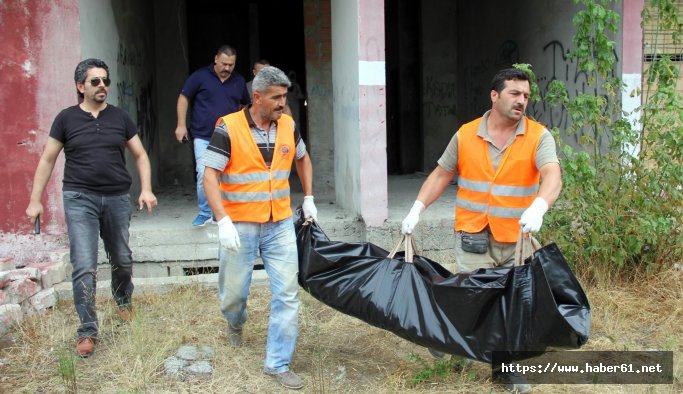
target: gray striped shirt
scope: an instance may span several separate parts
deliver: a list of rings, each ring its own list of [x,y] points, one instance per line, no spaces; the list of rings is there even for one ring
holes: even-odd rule
[[[212,136],[210,143],[201,159],[201,164],[207,167],[213,168],[222,172],[227,166],[230,160],[231,150],[230,134],[226,124],[221,120],[217,125]],[[251,106],[247,106],[243,111],[245,111],[252,135],[259,149],[268,168],[270,168],[274,151],[276,139],[277,121],[271,122],[270,129],[266,131],[257,127],[252,118],[248,110]],[[295,124],[294,138],[296,148],[295,159],[299,160],[304,157],[306,150],[306,146],[297,129]]]

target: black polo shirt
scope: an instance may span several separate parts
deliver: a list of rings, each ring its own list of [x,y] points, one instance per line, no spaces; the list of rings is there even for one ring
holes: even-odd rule
[[[64,144],[65,164],[63,186],[63,191],[74,191],[90,193],[101,195],[116,195],[128,193],[132,182],[131,177],[126,168],[125,153],[126,143],[138,133],[135,125],[126,112],[112,105],[108,104],[95,118],[92,114],[81,109],[78,105],[67,108],[60,112],[54,121],[49,135]]]
[[[251,103],[245,80],[239,73],[233,72],[229,78],[222,82],[216,73],[213,64],[196,70],[187,80],[182,89],[181,94],[190,100],[192,109],[189,130],[193,138],[198,138],[210,141],[216,122],[220,117],[238,111],[241,104],[246,105]]]

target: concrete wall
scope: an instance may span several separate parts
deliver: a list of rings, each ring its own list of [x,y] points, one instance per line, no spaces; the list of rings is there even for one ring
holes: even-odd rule
[[[307,143],[314,166],[314,191],[316,195],[334,197],[335,191],[335,141],[333,124],[332,55],[331,20],[330,0],[304,0],[304,27],[306,62],[306,77],[308,112],[308,139]]]
[[[193,162],[192,144],[180,144],[176,141],[174,133],[177,121],[176,110],[177,99],[182,86],[189,74],[188,64],[189,64],[186,10],[186,0],[154,0],[154,13],[156,66],[155,71],[157,83],[156,88],[159,137],[157,146],[159,147],[159,183],[164,186],[173,185],[185,185],[187,190],[193,191],[196,183]]]
[[[358,55],[359,41],[358,32],[359,24],[357,0],[349,1],[331,0],[332,34],[333,118],[335,152],[334,159],[334,173],[337,204],[350,212],[360,214],[361,210],[360,191],[360,156],[359,107],[358,94],[359,78]]]
[[[518,34],[520,45],[520,55],[534,66],[541,94],[545,96],[549,82],[555,79],[565,82],[571,96],[590,91],[595,94],[595,86],[588,88],[586,81],[586,75],[580,72],[576,61],[567,58],[562,54],[575,48],[572,41],[576,30],[572,23],[571,18],[562,17],[562,15],[573,15],[579,10],[584,8],[572,3],[552,4],[538,1],[532,4],[527,4],[519,10],[521,16],[527,14],[534,20],[547,20],[535,31],[527,31],[521,30]],[[570,121],[568,113],[562,109],[552,108],[537,103],[527,112],[550,127],[558,127],[561,132],[566,129]],[[618,60],[616,69],[612,76],[621,77],[622,30],[612,36],[615,43],[615,50]],[[570,135],[562,134],[563,140],[578,147],[580,135]],[[617,13],[622,14],[623,2],[615,2],[612,6]],[[554,15],[549,20],[547,15]]]
[[[491,106],[489,95],[491,78],[498,69],[510,66],[514,63],[528,63],[533,66],[542,95],[546,94],[548,85],[554,79],[566,82],[570,94],[574,95],[587,89],[585,75],[578,71],[576,62],[566,57],[566,52],[574,48],[572,41],[575,31],[571,18],[582,7],[571,2],[526,1],[509,8],[509,2],[497,0],[483,3],[458,2],[459,40],[458,52],[462,65],[460,79],[458,83],[458,117],[465,121],[481,116]],[[551,108],[541,103],[530,103],[526,112],[550,127],[566,128],[569,120],[568,114],[562,109]],[[622,31],[614,35],[616,53],[621,54]],[[471,29],[471,20],[480,26],[495,26],[495,29]],[[616,11],[621,14],[622,4],[613,4]],[[576,140],[577,136],[566,137],[570,143]],[[619,62],[617,75],[621,74]],[[521,20],[528,22],[522,24],[516,22]],[[504,8],[507,12],[498,12]]]
[[[526,29],[534,29],[535,23],[544,23],[524,15],[520,21],[516,9],[525,5],[519,3],[512,7],[509,2],[495,0],[484,2],[458,2],[458,42],[457,53],[460,60],[457,102],[457,116],[460,121],[459,125],[482,115],[485,110],[490,109],[491,105],[489,95],[491,78],[498,69],[509,66],[513,63],[529,61],[520,58],[518,41],[516,35],[516,25],[521,25]],[[543,17],[546,21],[554,15],[559,15],[566,19],[566,14],[555,13]],[[477,25],[483,28],[472,28]]]
[[[553,4],[538,1],[531,4],[525,5],[519,9],[520,15],[528,14],[534,20],[545,20],[542,24],[535,29],[527,31],[521,30],[517,32],[515,41],[519,43],[520,57],[534,66],[542,97],[546,94],[549,83],[555,79],[565,82],[571,95],[575,95],[587,91],[586,76],[578,71],[577,62],[565,56],[566,52],[575,49],[572,40],[576,31],[571,18],[562,16],[571,15],[584,8],[569,2]],[[563,130],[569,125],[569,115],[565,111],[535,103],[527,112],[549,126],[556,126]],[[621,54],[621,33],[613,36],[617,44],[616,53]],[[621,76],[618,70],[615,76]],[[567,140],[578,138],[573,136]],[[550,19],[547,15],[554,15]],[[620,2],[617,6],[622,7]]]
[[[3,162],[0,178],[0,258],[13,255],[18,264],[26,258],[37,260],[42,252],[53,250],[64,243],[64,229],[61,186],[63,175],[63,154],[59,159],[43,196],[44,211],[42,236],[29,235],[33,230],[25,216],[35,170],[47,138],[54,117],[64,108],[78,103],[72,72],[80,57],[79,38],[79,9],[77,0],[56,0],[47,2],[40,0],[10,0],[0,2],[0,86],[0,118],[2,122],[0,152]]]
[[[437,0],[426,0],[421,3],[422,52],[422,125],[424,132],[424,158],[423,165],[425,170],[430,171],[436,166],[436,162],[457,129],[464,121],[457,116],[457,100],[461,93],[457,88],[459,66],[467,63],[459,61],[458,53],[456,49],[462,43],[458,34],[458,25],[465,22],[458,22],[458,7],[464,2],[457,2]]]
[[[100,58],[109,66],[112,83],[109,94],[108,102],[125,110],[137,125],[140,137],[152,161],[152,179],[154,187],[158,184],[157,179],[159,168],[158,118],[157,112],[155,65],[154,16],[152,3],[129,0],[80,0],[81,16],[81,45],[83,58]],[[139,193],[139,181],[134,160],[127,153],[127,167],[133,178],[131,192],[136,200]]]

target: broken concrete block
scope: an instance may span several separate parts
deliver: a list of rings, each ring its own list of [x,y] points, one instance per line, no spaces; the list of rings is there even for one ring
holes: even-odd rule
[[[8,280],[11,281],[16,281],[22,279],[30,279],[36,281],[40,281],[40,269],[33,267],[26,267],[24,268],[16,269],[0,273],[0,283]]]
[[[63,282],[66,278],[66,264],[61,261],[51,261],[53,262],[37,263],[33,263],[29,265],[29,267],[36,268],[40,270],[40,278],[41,284],[43,289],[47,289],[53,287],[57,283]]]
[[[33,315],[41,313],[55,306],[57,300],[54,288],[50,288],[45,290],[40,291],[28,299],[23,301],[21,305],[23,312],[29,315]]]
[[[18,280],[12,281],[2,290],[5,292],[5,304],[19,304],[37,293],[41,290],[41,286],[37,283],[27,278]]]

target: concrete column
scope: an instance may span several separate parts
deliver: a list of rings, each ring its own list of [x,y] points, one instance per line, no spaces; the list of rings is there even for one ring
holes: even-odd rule
[[[182,185],[194,191],[196,183],[193,161],[194,157],[192,143],[179,144],[175,138],[175,130],[177,122],[176,107],[179,93],[189,73],[189,63],[187,19],[187,9],[185,0],[154,0],[154,31],[156,91],[158,110],[158,131],[159,169],[158,178],[161,185]]]
[[[361,215],[367,226],[379,228],[387,218],[388,204],[386,158],[386,122],[384,18],[384,4],[382,0],[356,0],[352,1],[332,0],[332,67],[334,107],[335,153],[335,186],[337,203],[346,209]]]
[[[324,199],[334,199],[335,192],[334,185],[335,181],[334,166],[335,148],[333,118],[332,71],[331,15],[330,0],[304,0],[304,27],[306,62],[306,70],[308,134],[307,146],[313,163],[314,180],[313,185],[317,201]]]
[[[622,92],[622,110],[630,115],[627,116],[633,127],[640,129],[641,125],[640,120],[641,115],[640,111],[635,112],[633,111],[641,105],[641,95],[631,95],[631,92],[639,89],[642,85],[643,49],[643,32],[640,25],[641,19],[641,13],[644,7],[644,0],[624,0],[623,5],[623,27],[622,80],[626,84],[626,88]],[[640,148],[639,146],[628,146],[624,148],[633,155],[637,155]]]

